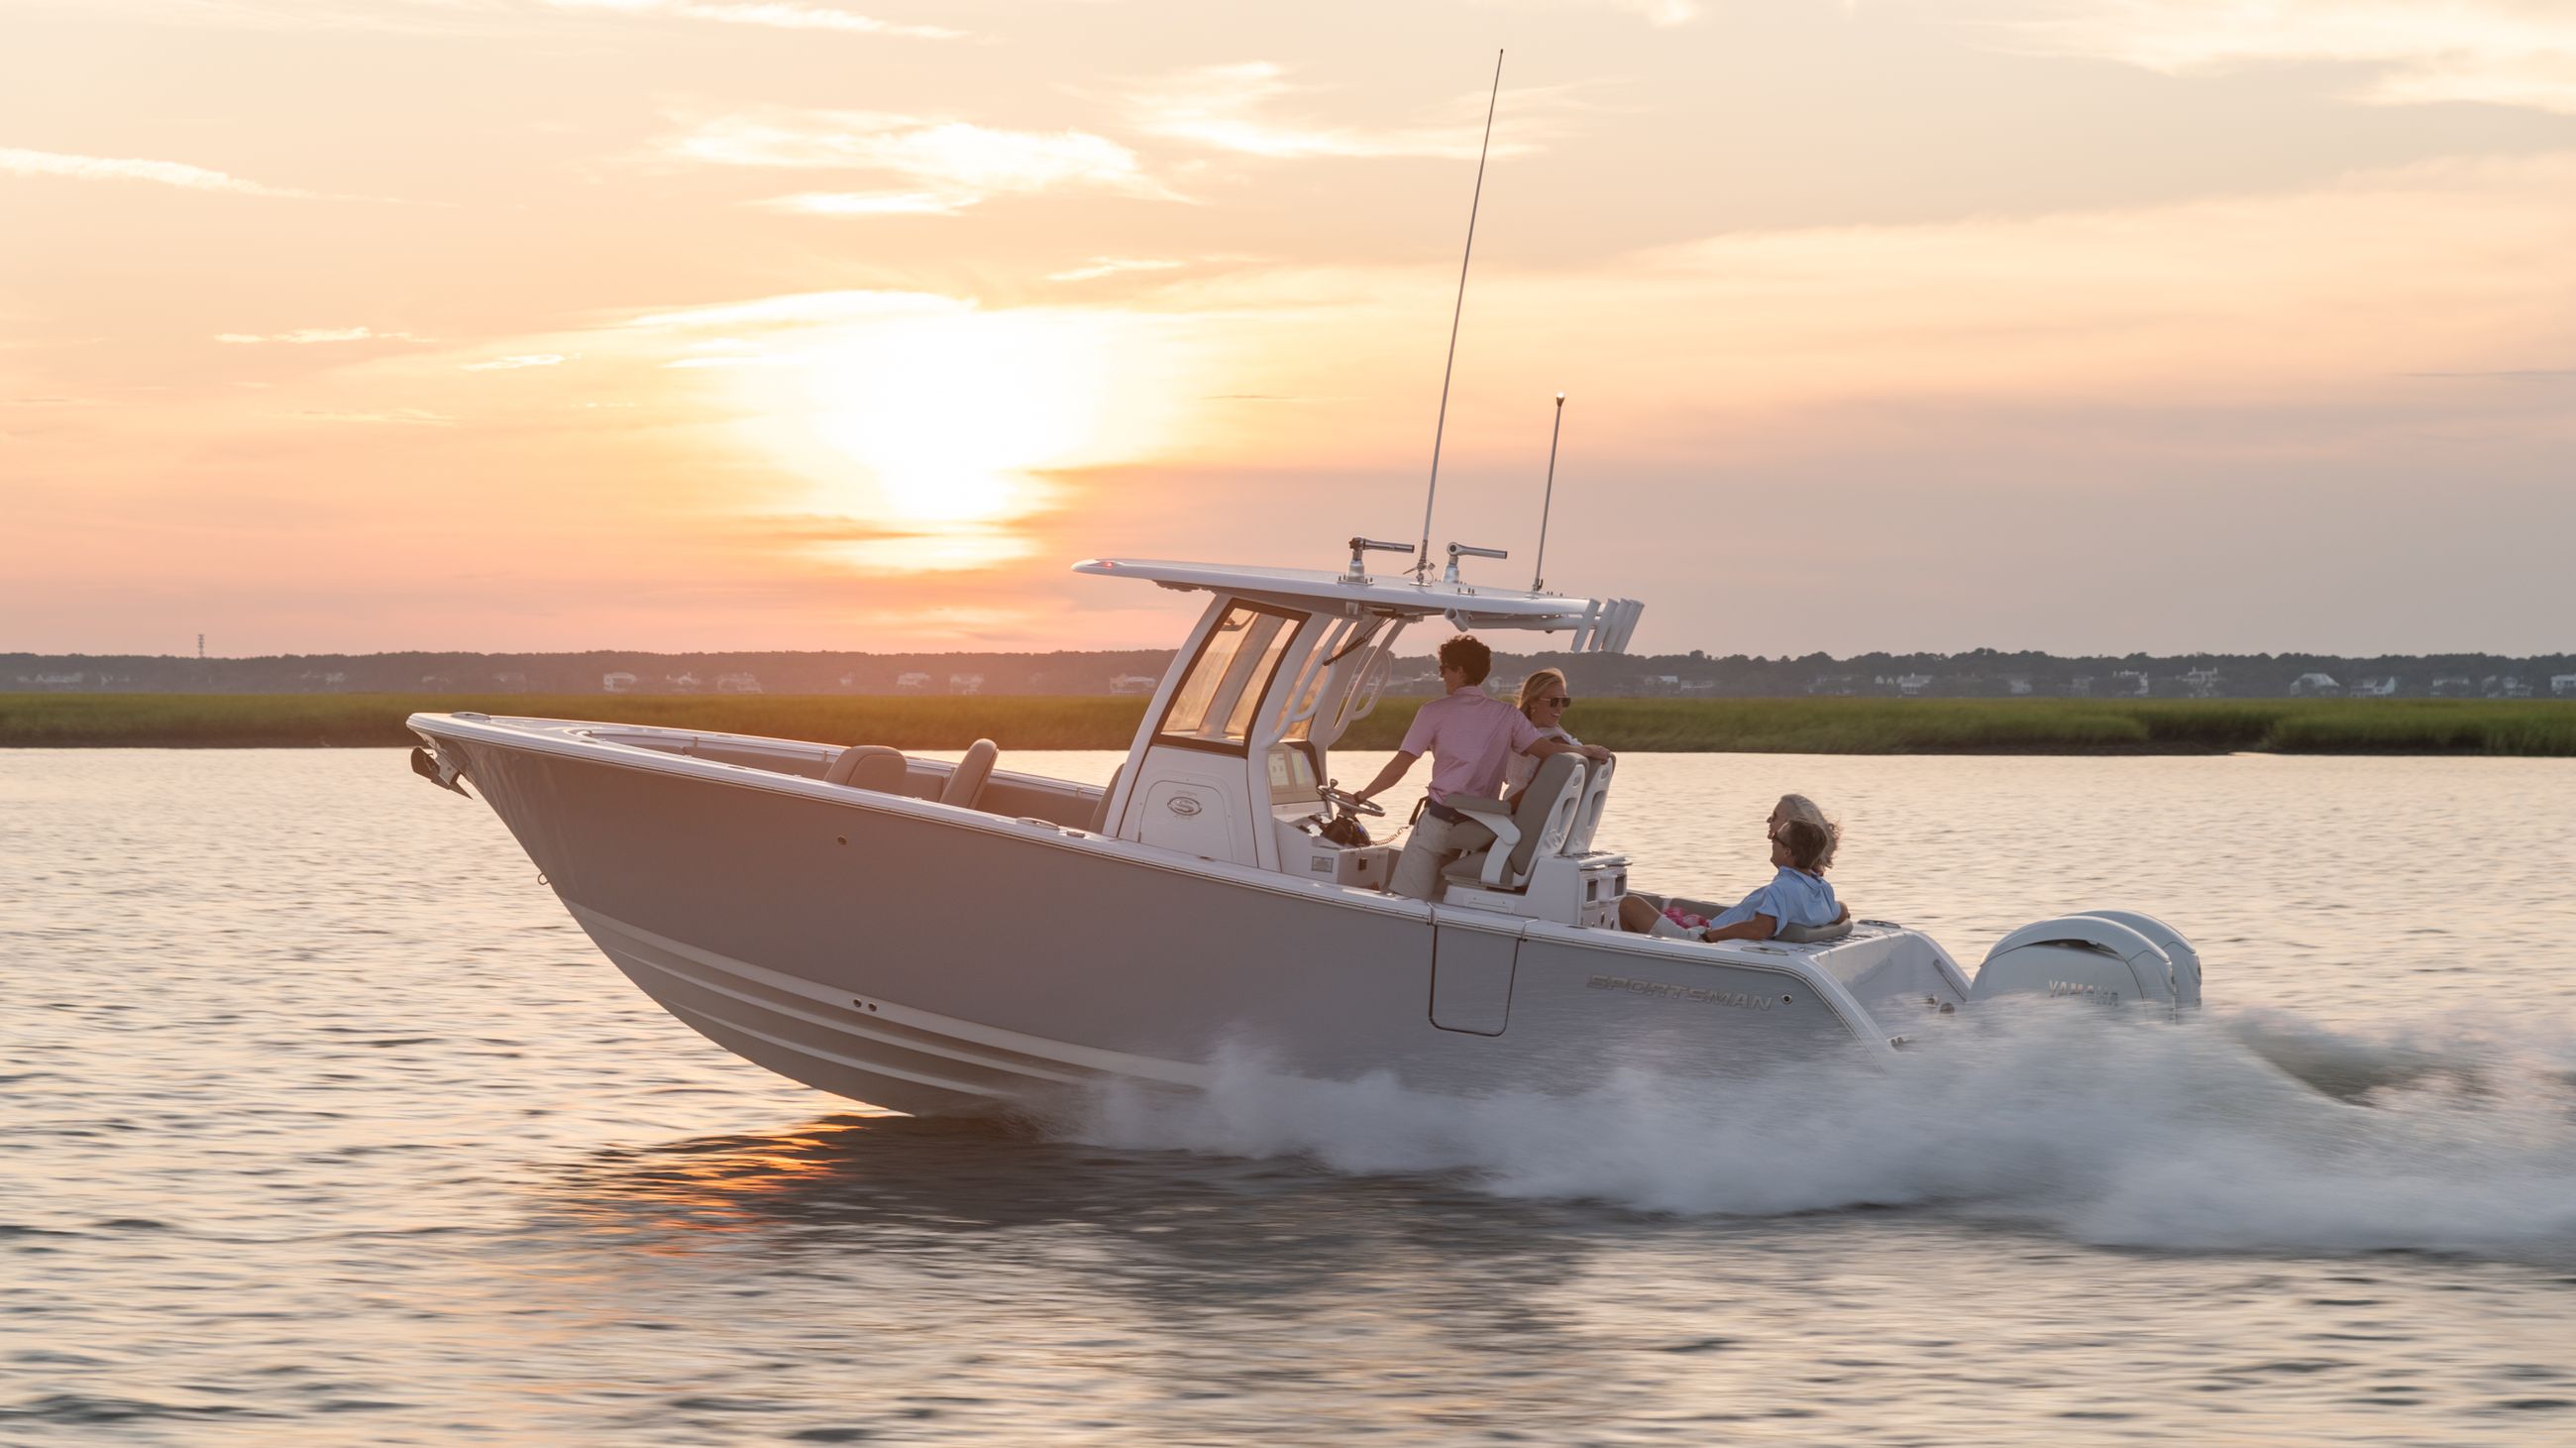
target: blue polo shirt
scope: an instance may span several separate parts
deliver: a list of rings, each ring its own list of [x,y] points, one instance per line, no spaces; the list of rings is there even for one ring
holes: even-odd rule
[[[1782,866],[1773,881],[1748,894],[1741,902],[1708,921],[1712,928],[1747,922],[1756,914],[1770,915],[1775,921],[1774,932],[1789,926],[1815,927],[1833,923],[1841,910],[1832,885],[1821,876]]]

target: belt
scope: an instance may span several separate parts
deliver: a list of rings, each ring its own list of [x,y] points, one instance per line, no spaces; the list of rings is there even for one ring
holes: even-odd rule
[[[1461,812],[1425,797],[1422,802],[1421,812],[1429,814],[1433,818],[1449,824],[1469,823],[1469,817]]]

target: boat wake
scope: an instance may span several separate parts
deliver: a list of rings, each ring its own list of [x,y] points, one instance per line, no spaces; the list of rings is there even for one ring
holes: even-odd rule
[[[1277,1075],[1251,1050],[1230,1053],[1211,1092],[1183,1099],[1112,1090],[1068,1129],[1089,1144],[1258,1157],[1302,1156],[1349,1173],[1451,1173],[1499,1197],[1592,1200],[1656,1214],[1758,1216],[1871,1207],[1921,1207],[2041,1228],[2096,1245],[2197,1250],[2418,1250],[2559,1256],[2576,1246],[2576,1039],[2409,1032],[2378,1039],[2336,1033],[2284,1013],[2228,1016],[2180,1028],[2041,1008],[1976,1022],[1877,1071],[1819,1062],[1731,1082],[1671,1081],[1636,1073],[1579,1097],[1525,1092],[1462,1099],[1411,1090],[1385,1074],[1328,1083]]]

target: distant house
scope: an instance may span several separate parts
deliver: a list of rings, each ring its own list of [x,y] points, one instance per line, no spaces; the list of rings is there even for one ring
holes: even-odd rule
[[[2205,698],[2216,696],[2220,671],[2213,667],[2204,667],[2187,671],[2180,677],[2188,696]]]
[[[1141,695],[1150,694],[1160,681],[1154,676],[1135,674],[1119,674],[1111,677],[1109,681],[1110,692],[1114,695]]]
[[[613,671],[604,674],[602,678],[602,692],[613,693],[630,692],[638,682],[638,677],[634,673],[623,671]]]
[[[2070,682],[2070,695],[2078,697],[2088,697],[2092,695],[2096,677],[2089,675],[2076,675]]]
[[[2348,691],[2351,697],[2391,697],[2397,693],[2400,680],[2397,676],[2370,676],[2363,678]]]
[[[2464,697],[2476,693],[2475,681],[2463,676],[2446,676],[2434,679],[2428,691],[2435,697]]]
[[[1681,682],[1678,675],[1671,674],[1643,675],[1643,682],[1652,688],[1677,688]]]
[[[2014,696],[2027,696],[2033,692],[2032,676],[2025,674],[2009,674],[2004,676],[2004,682],[2007,694]]]
[[[1848,696],[1858,692],[1858,680],[1856,675],[1844,674],[1840,675],[1817,675],[1808,686],[1807,692],[1812,695]]]
[[[746,694],[763,692],[762,686],[754,674],[747,672],[729,672],[718,675],[716,686],[718,693]]]
[[[1897,676],[1892,680],[1902,696],[1911,697],[1922,695],[1935,681],[1935,677],[1927,674],[1911,673]]]
[[[948,680],[950,692],[954,694],[970,695],[979,693],[985,681],[984,675],[977,673],[955,673],[950,675]]]
[[[2341,686],[2331,675],[2320,672],[2310,672],[2300,676],[2291,683],[2290,691],[2293,696],[2325,696],[2341,693]]]
[[[86,672],[40,674],[33,677],[32,682],[41,687],[70,687],[80,685],[86,677]]]
[[[2551,675],[2550,684],[2551,694],[2562,697],[2576,696],[2576,674]]]
[[[932,677],[928,672],[915,671],[904,673],[898,676],[894,684],[898,691],[917,692],[926,689]]]
[[[2535,692],[2531,686],[2516,676],[2490,676],[2482,681],[2481,691],[2485,696],[2493,698],[2531,698]]]
[[[2112,675],[2110,693],[2116,696],[2147,696],[2151,691],[2151,679],[2145,672],[2134,670],[2119,670]]]
[[[694,692],[702,687],[701,680],[692,672],[684,672],[678,675],[666,676],[666,682],[674,692]]]

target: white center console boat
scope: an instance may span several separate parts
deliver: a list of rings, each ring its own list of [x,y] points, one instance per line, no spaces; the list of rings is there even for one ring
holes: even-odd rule
[[[1631,885],[1625,858],[1602,844],[1616,769],[1558,755],[1515,802],[1483,807],[1498,842],[1452,868],[1436,903],[1385,895],[1395,851],[1328,822],[1350,802],[1331,787],[1331,749],[1379,701],[1398,637],[1414,622],[1564,635],[1569,651],[1621,650],[1641,605],[1501,589],[1365,573],[1357,541],[1344,572],[1103,559],[1076,571],[1210,595],[1106,790],[999,767],[984,741],[953,766],[889,749],[617,724],[453,713],[412,715],[416,769],[449,788],[468,782],[493,806],[581,926],[624,973],[670,1012],[718,1044],[781,1075],[863,1102],[917,1114],[1009,1112],[1114,1078],[1187,1088],[1207,1080],[1221,1051],[1246,1048],[1280,1071],[1328,1079],[1386,1070],[1417,1089],[1582,1091],[1621,1069],[1706,1078],[1818,1052],[1888,1053],[1931,1018],[1997,995],[2060,995],[2174,1010],[2198,1003],[2200,962],[2179,935],[2146,915],[2101,911],[2028,925],[1996,945],[1974,981],[1927,935],[1865,920],[1799,939],[1715,944],[1622,933],[1616,905]]]

